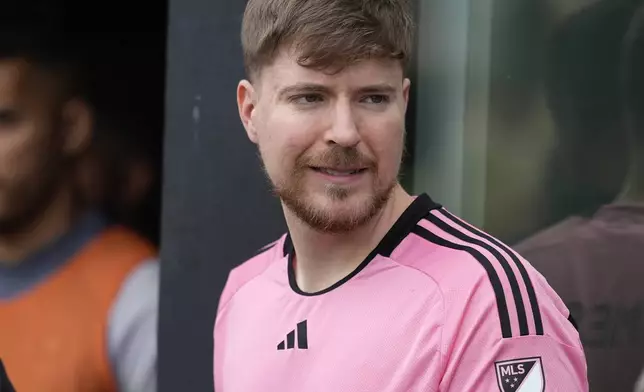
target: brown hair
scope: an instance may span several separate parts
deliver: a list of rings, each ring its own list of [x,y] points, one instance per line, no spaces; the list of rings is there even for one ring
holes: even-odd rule
[[[368,58],[387,58],[399,60],[404,68],[409,60],[413,38],[413,22],[407,0],[248,0],[242,26],[242,42],[246,72],[250,78],[257,76],[261,69],[272,62],[280,49],[287,47],[297,53],[299,65],[333,72],[353,63]]]

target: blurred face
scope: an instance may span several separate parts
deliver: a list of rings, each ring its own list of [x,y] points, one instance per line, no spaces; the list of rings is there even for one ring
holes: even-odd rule
[[[10,231],[23,224],[25,220],[34,219],[53,197],[61,180],[62,167],[63,145],[60,135],[56,130],[60,123],[60,118],[53,87],[50,78],[35,70],[25,62],[17,60],[0,60],[0,233]]]
[[[253,86],[247,81],[240,82],[238,97],[241,117],[251,140],[258,145],[266,172],[284,205],[305,223],[322,232],[337,233],[349,231],[366,223],[385,205],[398,179],[404,143],[404,119],[408,98],[409,80],[404,79],[401,64],[392,60],[365,60],[333,74],[299,66],[294,57],[283,51],[270,66],[265,67]]]

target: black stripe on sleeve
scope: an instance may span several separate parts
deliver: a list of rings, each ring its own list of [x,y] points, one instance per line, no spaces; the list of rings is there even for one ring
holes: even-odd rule
[[[484,238],[505,251],[509,255],[516,265],[524,281],[530,302],[535,324],[535,331],[537,335],[543,335],[544,333],[542,319],[536,293],[534,287],[525,267],[514,251],[500,241],[486,233],[460,220],[444,209],[440,209],[439,212],[448,219],[471,232]]]
[[[512,334],[508,308],[503,288],[500,279],[490,261],[479,252],[471,247],[463,245],[455,244],[432,233],[428,230],[420,226],[416,226],[411,232],[430,242],[440,246],[456,250],[468,252],[472,257],[478,261],[485,270],[491,283],[496,299],[501,329],[503,338],[511,338]]]
[[[508,278],[510,284],[516,307],[521,336],[525,336],[529,335],[528,323],[523,299],[517,279],[510,265],[504,256],[495,248],[484,242],[479,239],[471,237],[461,231],[456,229],[430,213],[425,219],[432,223],[445,232],[467,243],[479,246],[485,249],[493,255],[499,262]]]

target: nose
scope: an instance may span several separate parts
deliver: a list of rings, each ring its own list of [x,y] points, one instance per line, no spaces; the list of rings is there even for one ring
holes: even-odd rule
[[[354,147],[360,142],[361,138],[353,111],[350,102],[346,101],[340,100],[337,103],[333,114],[332,115],[331,124],[325,136],[326,142],[329,144],[336,144],[345,147]]]

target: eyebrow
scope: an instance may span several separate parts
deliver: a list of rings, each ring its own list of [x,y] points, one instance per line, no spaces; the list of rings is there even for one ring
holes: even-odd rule
[[[363,87],[358,89],[358,93],[363,94],[393,94],[397,92],[397,90],[395,87],[388,84],[377,84]]]
[[[287,96],[294,94],[311,93],[328,93],[329,89],[322,85],[306,83],[298,83],[293,85],[284,87],[278,91],[278,98],[282,99]]]
[[[18,112],[17,108],[9,106],[4,106],[0,105],[0,117],[15,116]]]
[[[278,91],[278,98],[282,99],[287,96],[294,94],[319,93],[329,93],[330,89],[323,85],[307,83],[298,83],[293,85],[284,87]],[[384,84],[377,84],[365,86],[357,89],[357,94],[394,94],[398,90],[390,84],[382,83]]]

